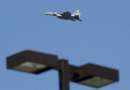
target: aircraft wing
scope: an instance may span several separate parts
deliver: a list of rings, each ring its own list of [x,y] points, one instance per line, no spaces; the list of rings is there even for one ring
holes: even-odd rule
[[[46,12],[43,14],[53,16],[60,16],[62,15],[56,12]]]

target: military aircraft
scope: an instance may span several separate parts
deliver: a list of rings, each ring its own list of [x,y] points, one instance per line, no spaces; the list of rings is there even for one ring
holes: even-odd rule
[[[69,12],[71,11],[59,12],[45,12],[44,14],[46,15],[55,16],[59,18],[59,19],[70,20],[74,21],[79,20],[77,21],[82,21],[80,18],[80,12],[81,11],[77,10],[73,13]]]

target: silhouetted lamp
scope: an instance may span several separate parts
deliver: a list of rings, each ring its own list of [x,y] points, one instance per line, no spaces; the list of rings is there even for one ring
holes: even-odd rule
[[[44,53],[39,52],[30,50],[26,50],[21,52],[20,52],[13,55],[7,57],[7,68],[9,69],[21,71],[35,74],[39,74],[43,72],[47,71],[51,69],[54,69],[58,71],[59,73],[59,82],[60,90],[69,90],[69,82],[72,81],[81,84],[97,88],[103,87],[104,86],[115,82],[119,80],[119,74],[118,70],[102,66],[97,65],[95,64],[91,64],[91,63],[83,65],[79,67],[72,65],[68,63],[68,60],[62,59],[57,59],[59,58],[55,55]]]
[[[87,64],[80,66],[79,73],[79,77],[72,80],[72,81],[85,85],[97,88],[103,87],[104,86],[110,84],[119,80],[119,74],[118,70],[102,66],[101,66],[94,64],[88,63],[90,64]]]
[[[19,53],[14,54],[16,55],[12,55],[8,57],[7,58],[7,67],[8,69],[12,69],[20,71],[27,72],[35,74],[38,74],[44,71],[51,69],[52,67],[57,65],[58,60],[56,55],[47,54],[38,52],[34,51],[36,52],[30,50],[26,50]]]

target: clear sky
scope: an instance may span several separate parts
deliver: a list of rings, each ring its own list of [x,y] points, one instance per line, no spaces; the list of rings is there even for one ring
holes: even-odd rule
[[[59,58],[64,58],[68,59],[71,64],[78,65],[84,64],[89,62],[114,68],[119,69],[120,73],[120,81],[118,82],[99,89],[100,90],[124,90],[124,89],[128,90],[130,82],[130,70],[129,72],[130,64],[130,4],[130,0],[0,0],[0,90],[59,90],[58,83],[58,75],[57,71],[50,71],[36,76],[31,74],[19,72],[14,71],[6,69],[6,57],[12,54],[26,49],[30,49],[42,52],[45,52],[55,54],[59,56]],[[65,11],[63,10],[76,11],[74,10],[79,9],[81,13],[81,18],[84,22],[76,22],[61,20],[55,17],[51,17],[43,15],[44,12],[49,11]],[[94,90],[96,89],[84,86],[73,83],[71,83],[71,90]]]

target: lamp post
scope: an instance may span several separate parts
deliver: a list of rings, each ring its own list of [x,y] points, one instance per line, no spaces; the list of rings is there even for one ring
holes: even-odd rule
[[[69,67],[68,69],[69,65],[68,67],[68,61],[66,60],[61,60],[59,65],[60,65],[61,70],[59,70],[59,83],[60,85],[59,86],[60,90],[69,90],[69,84],[70,80],[68,79],[70,79],[69,74]]]
[[[63,59],[58,59],[58,57],[56,55],[39,52],[30,50],[25,50],[7,57],[7,69],[9,69],[26,72],[34,74],[38,74],[42,73],[51,69],[57,70],[59,73],[59,86],[60,90],[69,90],[69,83],[70,81],[84,85],[90,86],[95,88],[99,88],[104,86],[107,85],[111,84],[111,83],[119,81],[119,71],[115,69],[102,66],[94,64],[89,63],[84,65],[79,66],[76,66],[69,64],[67,60]]]

